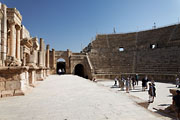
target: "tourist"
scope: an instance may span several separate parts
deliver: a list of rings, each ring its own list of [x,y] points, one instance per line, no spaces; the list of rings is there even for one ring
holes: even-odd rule
[[[145,89],[149,88],[148,87],[147,85],[148,81],[149,81],[147,75],[145,78]]]
[[[129,80],[129,90],[132,90],[132,77],[130,75]]]
[[[116,76],[114,80],[115,84],[114,82],[114,86],[117,86],[118,78],[118,76]]]
[[[175,109],[174,109],[176,114],[177,120],[180,120],[180,91],[178,90],[175,92],[178,93],[174,96],[173,97],[173,104]]]
[[[138,81],[139,77],[137,73],[135,76],[136,83],[134,84],[137,85],[138,85]]]
[[[144,77],[142,80],[142,91],[145,91],[146,83],[146,81]]]
[[[155,84],[154,78],[152,78],[151,81],[152,84]]]
[[[179,86],[180,82],[178,75],[176,78],[176,87],[180,87],[180,84]]]
[[[60,75],[62,71],[61,70],[60,68],[58,71]]]
[[[125,80],[126,89],[126,93],[129,93],[130,81],[130,77],[127,77],[126,82]]]
[[[91,80],[94,82],[96,82],[96,77],[95,77]]]
[[[124,91],[124,82],[126,81],[123,76],[120,80],[120,84],[119,82],[121,90],[122,91]]]
[[[156,95],[156,91],[155,93],[156,90],[155,85],[151,83],[149,83],[149,88],[148,92],[149,96],[149,101],[147,102],[152,103],[154,102],[154,98]]]
[[[136,82],[134,77],[131,78],[132,82],[132,86],[134,90],[135,88],[135,86]]]

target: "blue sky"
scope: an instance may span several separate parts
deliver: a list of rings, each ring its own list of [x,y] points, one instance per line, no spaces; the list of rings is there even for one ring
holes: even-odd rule
[[[157,27],[165,26],[171,24],[177,23],[180,18],[180,0],[1,0],[1,2],[5,4],[9,7],[16,7],[20,12],[23,17],[23,23],[30,32],[31,36],[35,36],[44,38],[46,44],[50,44],[50,48],[55,48],[55,50],[65,50],[69,49],[74,52],[78,52],[81,51],[81,43],[83,47],[87,46],[90,41],[95,38],[96,34],[104,34],[113,33],[113,28],[115,27],[117,33],[121,33],[132,32],[139,30],[151,29],[155,21]]]

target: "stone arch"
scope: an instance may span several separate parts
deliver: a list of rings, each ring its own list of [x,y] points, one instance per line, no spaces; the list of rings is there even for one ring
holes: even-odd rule
[[[66,72],[66,62],[67,60],[62,57],[58,57],[60,58],[57,58],[56,63],[56,73],[59,74],[65,74]]]
[[[85,69],[83,64],[77,64],[74,68],[74,74],[80,76],[81,77],[85,77]]]

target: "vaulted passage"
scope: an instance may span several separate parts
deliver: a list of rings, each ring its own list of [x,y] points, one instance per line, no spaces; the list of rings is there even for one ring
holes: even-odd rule
[[[57,74],[65,74],[66,72],[66,63],[64,59],[59,59],[57,62],[57,69],[56,70]]]
[[[75,75],[77,75],[81,77],[84,77],[84,68],[82,64],[77,64],[75,67]]]

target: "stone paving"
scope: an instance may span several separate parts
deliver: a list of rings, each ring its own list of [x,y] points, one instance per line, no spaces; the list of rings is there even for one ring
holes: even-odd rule
[[[33,89],[24,96],[20,96],[4,98],[0,99],[0,120],[108,120],[106,119],[113,120],[171,120],[171,119],[152,112],[136,104],[132,97],[124,93],[110,88],[105,86],[101,83],[97,84],[93,82],[77,76],[69,75],[60,75],[62,76],[54,75],[50,75],[46,80],[39,83],[36,88]]]
[[[155,110],[161,109],[163,110],[172,104],[172,95],[169,91],[169,89],[176,89],[175,85],[171,83],[163,83],[157,82],[155,83],[156,91],[156,95],[155,99],[153,103],[149,104],[148,109],[152,111],[157,111]],[[130,90],[129,94],[124,91],[120,91],[120,88],[115,87],[113,86],[114,82],[113,80],[101,80],[97,82],[99,83],[98,84],[102,85],[109,88],[114,88],[111,90],[115,91],[119,91],[125,94],[136,97],[137,98],[139,98],[139,101],[138,99],[134,99],[135,101],[140,102],[148,102],[149,95],[148,94],[148,90],[144,91],[142,91],[142,84],[140,80],[137,86],[136,85],[134,90]],[[125,91],[125,88],[124,89]]]

